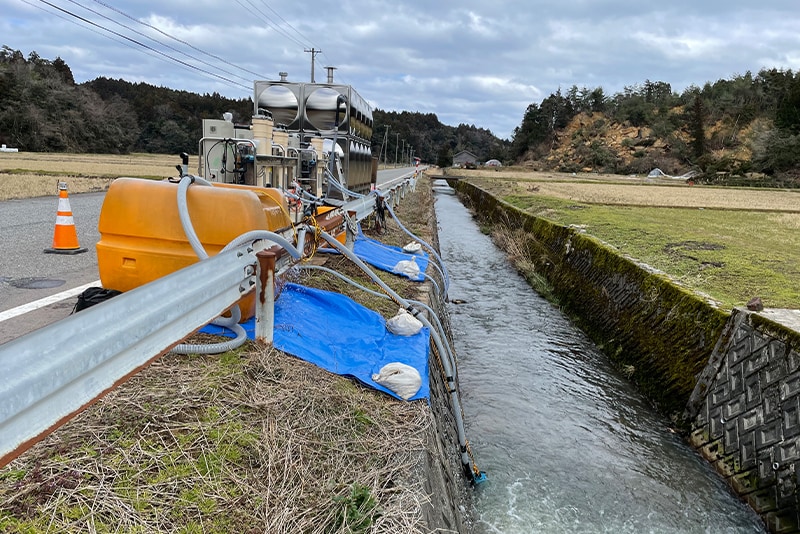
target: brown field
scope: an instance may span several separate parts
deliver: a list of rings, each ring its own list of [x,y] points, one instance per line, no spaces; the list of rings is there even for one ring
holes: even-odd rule
[[[52,195],[57,195],[57,182],[62,181],[67,183],[69,191],[75,193],[101,191],[106,190],[113,179],[123,176],[162,179],[177,176],[176,165],[180,164],[180,157],[172,155],[132,154],[124,155],[64,154],[20,152],[16,153],[0,153],[0,200],[24,198]],[[197,170],[197,157],[193,156],[190,160],[189,169],[191,173]]]
[[[537,184],[538,194],[580,202],[595,204],[647,206],[657,207],[706,208],[734,210],[795,212],[800,213],[800,192],[789,192],[781,190],[749,190],[692,186],[634,185],[593,183],[545,182]],[[516,186],[529,190],[530,182],[515,182]]]
[[[493,179],[492,190],[503,195],[526,195],[533,194],[592,204],[652,207],[714,209],[757,211],[775,211],[792,213],[800,213],[800,190],[787,190],[753,189],[689,185],[682,181],[665,178],[655,179],[644,177],[580,173],[576,175],[563,173],[504,170],[498,172],[485,170],[458,170],[459,175]]]

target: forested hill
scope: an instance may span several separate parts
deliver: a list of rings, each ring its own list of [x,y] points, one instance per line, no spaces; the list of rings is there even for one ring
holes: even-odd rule
[[[251,98],[237,100],[226,98],[216,93],[203,95],[140,83],[134,83],[102,77],[82,84],[76,84],[70,67],[61,59],[47,60],[33,52],[26,58],[20,51],[4,46],[0,52],[0,143],[27,151],[111,153],[141,152],[178,154],[182,152],[196,153],[204,118],[221,118],[224,112],[232,112],[235,122],[249,123],[254,105]],[[504,157],[505,144],[486,130],[470,125],[449,126],[442,124],[434,114],[385,112],[374,110],[373,154],[388,162],[410,159],[413,154],[430,163],[439,160],[449,166],[453,154],[465,149],[484,159]]]
[[[396,157],[400,158],[404,148],[413,147],[413,156],[421,157],[424,162],[435,163],[443,167],[452,165],[453,156],[463,150],[467,150],[477,156],[480,162],[492,159],[505,160],[508,142],[499,139],[488,130],[471,125],[461,124],[456,127],[448,126],[441,123],[434,113],[425,114],[414,112],[387,112],[376,109],[373,113],[375,127],[372,140],[374,156],[381,154],[381,161],[394,162]]]
[[[202,136],[202,119],[209,118],[221,119],[224,112],[233,113],[233,121],[237,123],[249,123],[253,113],[253,104],[251,98],[235,100],[227,98],[215,93],[201,95],[185,91],[179,91],[143,83],[134,84],[123,80],[106,79],[101,77],[81,85],[96,93],[104,102],[121,102],[129,106],[136,119],[136,138],[130,151],[138,152],[178,154],[182,152],[196,153],[199,141]]]
[[[76,85],[69,65],[59,58],[52,61],[40,57],[33,51],[26,59],[21,52],[4,47],[0,52],[0,142],[26,151],[93,153],[117,153],[140,152],[167,153],[196,152],[201,134],[202,118],[220,118],[225,111],[232,111],[237,119],[249,119],[253,108],[251,99],[233,100],[214,94],[202,95],[143,84],[102,78]]]
[[[508,160],[536,169],[572,172],[582,171],[627,174],[643,174],[657,168],[670,175],[682,175],[690,171],[698,172],[702,181],[735,184],[800,186],[800,73],[793,74],[791,70],[763,69],[755,75],[748,73],[698,87],[693,85],[680,93],[674,92],[669,83],[646,81],[611,96],[606,96],[601,88],[570,88],[567,92],[558,91],[538,103],[530,104],[519,127],[515,130],[508,156]]]

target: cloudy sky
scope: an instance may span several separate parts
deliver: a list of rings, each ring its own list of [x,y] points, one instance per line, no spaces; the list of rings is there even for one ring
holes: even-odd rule
[[[198,93],[217,92],[233,98],[252,97],[254,80],[277,79],[280,71],[288,72],[291,81],[310,81],[312,48],[316,49],[315,81],[326,81],[325,66],[336,66],[335,81],[351,85],[377,109],[435,113],[443,123],[454,126],[463,123],[489,129],[499,137],[510,138],[529,104],[538,103],[559,88],[601,86],[609,95],[646,80],[670,82],[674,91],[763,68],[800,69],[800,5],[797,0],[675,0],[654,2],[650,0],[341,0],[324,2],[319,0],[0,0],[0,43],[27,55],[33,50],[46,59],[64,58],[79,83],[101,76],[149,83]]]

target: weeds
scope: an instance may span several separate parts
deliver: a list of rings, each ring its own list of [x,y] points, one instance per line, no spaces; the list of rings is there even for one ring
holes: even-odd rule
[[[493,227],[490,235],[497,246],[506,253],[508,259],[536,292],[557,306],[558,300],[554,293],[552,285],[548,281],[544,274],[539,271],[550,263],[547,257],[540,252],[544,247],[538,246],[533,235],[518,228],[513,228],[508,224],[498,224]]]
[[[371,493],[369,488],[358,483],[354,483],[351,487],[349,495],[339,496],[333,498],[337,511],[333,526],[333,531],[343,530],[354,534],[367,532],[373,522],[373,518],[380,517],[377,504]]]

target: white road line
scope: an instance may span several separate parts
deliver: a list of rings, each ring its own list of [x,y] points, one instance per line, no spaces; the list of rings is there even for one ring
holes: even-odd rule
[[[0,312],[0,322],[4,321],[66,299],[77,295],[81,293],[86,289],[93,286],[101,286],[100,279],[71,289],[66,291],[43,298],[2,312]]]

